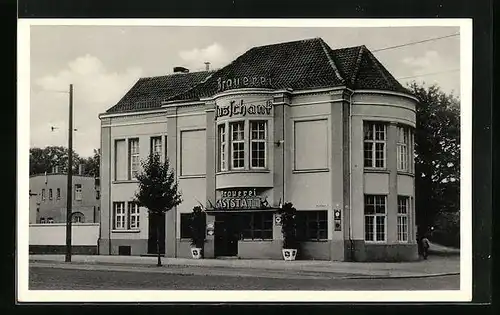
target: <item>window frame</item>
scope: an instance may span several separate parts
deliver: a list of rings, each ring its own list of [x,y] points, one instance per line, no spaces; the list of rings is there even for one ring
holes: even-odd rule
[[[218,170],[221,171],[227,171],[228,169],[228,165],[226,152],[229,140],[228,137],[228,128],[226,123],[225,122],[217,125],[218,143]],[[223,130],[223,132],[220,131]]]
[[[402,172],[410,172],[410,153],[409,155],[410,149],[410,128],[403,125],[397,126],[397,171]]]
[[[250,169],[267,169],[267,147],[268,129],[266,120],[249,120],[249,160],[250,158],[249,165]],[[263,146],[264,156],[263,160],[264,166],[253,166],[254,157],[253,154],[260,151],[253,151],[253,143],[263,143],[264,147]],[[263,125],[264,138],[260,139],[258,135],[256,139],[253,138],[254,129],[252,128],[256,125],[259,126],[259,123]],[[259,128],[255,131],[259,134],[261,131]],[[257,160],[261,160],[257,157],[256,158]]]
[[[364,238],[365,242],[370,243],[386,243],[387,241],[387,195],[375,194],[365,194],[364,199],[364,225],[363,223],[364,231]],[[377,239],[378,233],[378,218],[383,218],[384,234],[384,239],[382,240]],[[367,227],[367,218],[372,218],[371,227],[373,239],[368,239],[366,227]],[[383,198],[384,213],[377,212],[377,206],[380,206],[381,204],[377,202],[377,198]],[[367,213],[368,205],[373,205],[374,210],[373,213]],[[368,204],[366,199],[373,197],[373,204]]]
[[[259,211],[255,212],[250,212],[240,214],[244,217],[239,219],[247,222],[248,225],[243,227],[241,230],[241,239],[244,241],[269,241],[273,240],[273,232],[274,218],[272,212],[264,211]],[[260,221],[261,228],[255,228],[257,221]],[[264,228],[266,223],[270,224],[270,228]],[[255,236],[256,232],[260,233],[261,238]],[[256,220],[256,215],[260,215],[260,220]],[[267,238],[262,237],[266,232]],[[245,233],[249,233],[250,235],[248,238]],[[266,220],[266,215],[268,217]]]
[[[410,196],[398,195],[398,199],[397,222],[397,241],[400,243],[408,243],[410,234],[409,231],[409,215],[411,211],[411,207]],[[406,236],[406,240],[405,238],[399,236]],[[402,200],[404,203],[403,205],[401,202]],[[404,208],[404,212],[402,211]]]
[[[163,145],[161,136],[153,136],[151,137],[150,138],[150,155],[157,154],[160,158],[161,161],[162,159]],[[159,147],[159,152],[158,149],[158,145]]]
[[[324,241],[328,240],[328,210],[298,210],[297,213],[297,237],[302,241]],[[311,223],[315,223],[315,228],[311,230],[310,225]],[[325,227],[321,229],[321,223],[325,223]],[[324,233],[324,237],[320,237],[322,233]]]
[[[83,189],[82,184],[77,183],[77,184],[74,185],[74,200],[77,201],[82,201],[83,199]]]
[[[56,190],[56,199],[59,200],[61,199],[61,190],[62,189],[58,188]]]
[[[127,202],[127,230],[140,230],[140,208],[139,203],[130,201],[131,202]],[[132,226],[132,218],[135,218],[135,226]]]
[[[123,230],[127,230],[127,223],[126,216],[127,218],[126,211],[126,207],[125,202],[121,201],[117,201],[113,202],[113,230],[117,230],[121,231]],[[122,218],[121,222],[120,227],[117,225],[118,221],[117,219],[118,217]],[[117,212],[118,208],[120,208],[120,213]],[[122,206],[120,207],[116,207],[120,205]]]
[[[363,126],[363,164],[364,168],[375,169],[387,169],[387,123],[378,121],[364,121]],[[381,166],[377,166],[377,152],[380,152],[377,149],[377,144],[383,145],[383,151],[382,149],[383,159],[382,157],[383,165]],[[377,139],[377,133],[381,132],[376,128],[381,126],[383,127],[383,140]],[[366,152],[371,152],[371,161],[370,165],[366,165],[367,159]],[[366,146],[367,144],[371,144],[371,149],[367,151]],[[370,133],[372,138],[367,138],[367,134],[368,130]]]
[[[49,200],[52,200],[53,198],[53,192],[52,188],[49,188]]]
[[[140,147],[139,138],[129,138],[128,141],[128,179],[131,180],[135,179],[138,172],[139,172],[140,166]],[[136,151],[132,152],[135,147]],[[136,160],[133,159],[136,158]],[[133,145],[136,144],[135,146]]]
[[[44,201],[46,200],[45,191],[44,187],[41,192],[41,200]]]
[[[246,121],[242,120],[229,123],[230,128],[231,150],[230,159],[231,157],[231,170],[244,170],[246,166],[245,159],[246,152],[246,148],[245,129]],[[242,128],[236,131],[238,134],[242,134],[242,138],[237,140],[234,139],[235,131],[234,126],[240,126]],[[235,159],[235,152],[242,152],[243,156]],[[242,166],[235,167],[235,161],[237,160],[242,162]],[[242,145],[242,149],[235,150],[234,144]]]

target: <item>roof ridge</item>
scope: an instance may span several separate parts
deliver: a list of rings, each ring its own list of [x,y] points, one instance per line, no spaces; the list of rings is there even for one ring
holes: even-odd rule
[[[384,79],[388,85],[391,85],[392,83],[387,76],[384,70],[384,69],[381,68],[381,66],[383,67],[371,52],[365,47],[368,56]]]
[[[341,75],[338,68],[335,63],[333,59],[331,58],[330,54],[327,49],[327,47],[331,49],[324,41],[324,40],[320,38],[320,44],[327,58],[329,63],[338,79],[344,83],[345,83],[345,80]]]
[[[357,76],[359,72],[360,66],[362,59],[363,54],[366,47],[365,45],[360,45],[362,46],[354,46],[353,48],[359,47],[358,56],[356,60],[356,62],[352,75],[350,79],[350,84],[353,85],[355,84],[357,77]]]
[[[318,41],[318,40],[322,41],[322,38],[320,37],[311,37],[313,38],[297,39],[299,40],[286,41],[270,44],[263,45],[259,46],[255,46],[248,50],[249,51],[253,49],[258,48],[274,46],[285,44],[289,44],[301,42],[305,42]]]

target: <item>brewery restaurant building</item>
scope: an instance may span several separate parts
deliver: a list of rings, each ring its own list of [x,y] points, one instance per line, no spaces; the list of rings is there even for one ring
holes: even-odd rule
[[[194,206],[202,204],[206,212],[207,236],[204,253],[205,258],[231,256],[246,259],[282,259],[281,221],[275,210],[284,202],[292,202],[297,210],[297,234],[300,240],[298,259],[351,261],[412,260],[417,258],[415,218],[414,139],[417,100],[393,77],[365,46],[331,49],[320,37],[252,48],[221,69],[193,72],[183,67],[166,76],[141,78],[118,103],[101,115],[101,236],[99,244],[101,254],[143,255],[156,253],[156,230],[145,209],[132,202],[138,187],[135,177],[142,161],[151,153],[159,153],[162,159],[168,158],[178,178],[184,202],[167,213],[161,224],[161,250],[168,257],[190,257],[188,217]]]

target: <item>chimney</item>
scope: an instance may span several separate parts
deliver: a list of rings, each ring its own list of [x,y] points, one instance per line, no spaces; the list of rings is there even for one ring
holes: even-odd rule
[[[78,171],[78,175],[83,175],[84,166],[83,164],[79,164]]]
[[[208,71],[210,70],[210,62],[205,62],[205,67],[206,65],[205,70]]]
[[[186,67],[176,66],[178,67],[174,67],[173,70],[174,73],[189,73],[189,69],[185,68]]]

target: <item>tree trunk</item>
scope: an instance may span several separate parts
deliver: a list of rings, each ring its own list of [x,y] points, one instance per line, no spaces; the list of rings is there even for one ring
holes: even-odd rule
[[[160,221],[161,217],[162,216],[158,215],[158,219],[156,223],[156,240],[157,258],[157,265],[159,268],[162,264],[161,263],[160,244]]]

